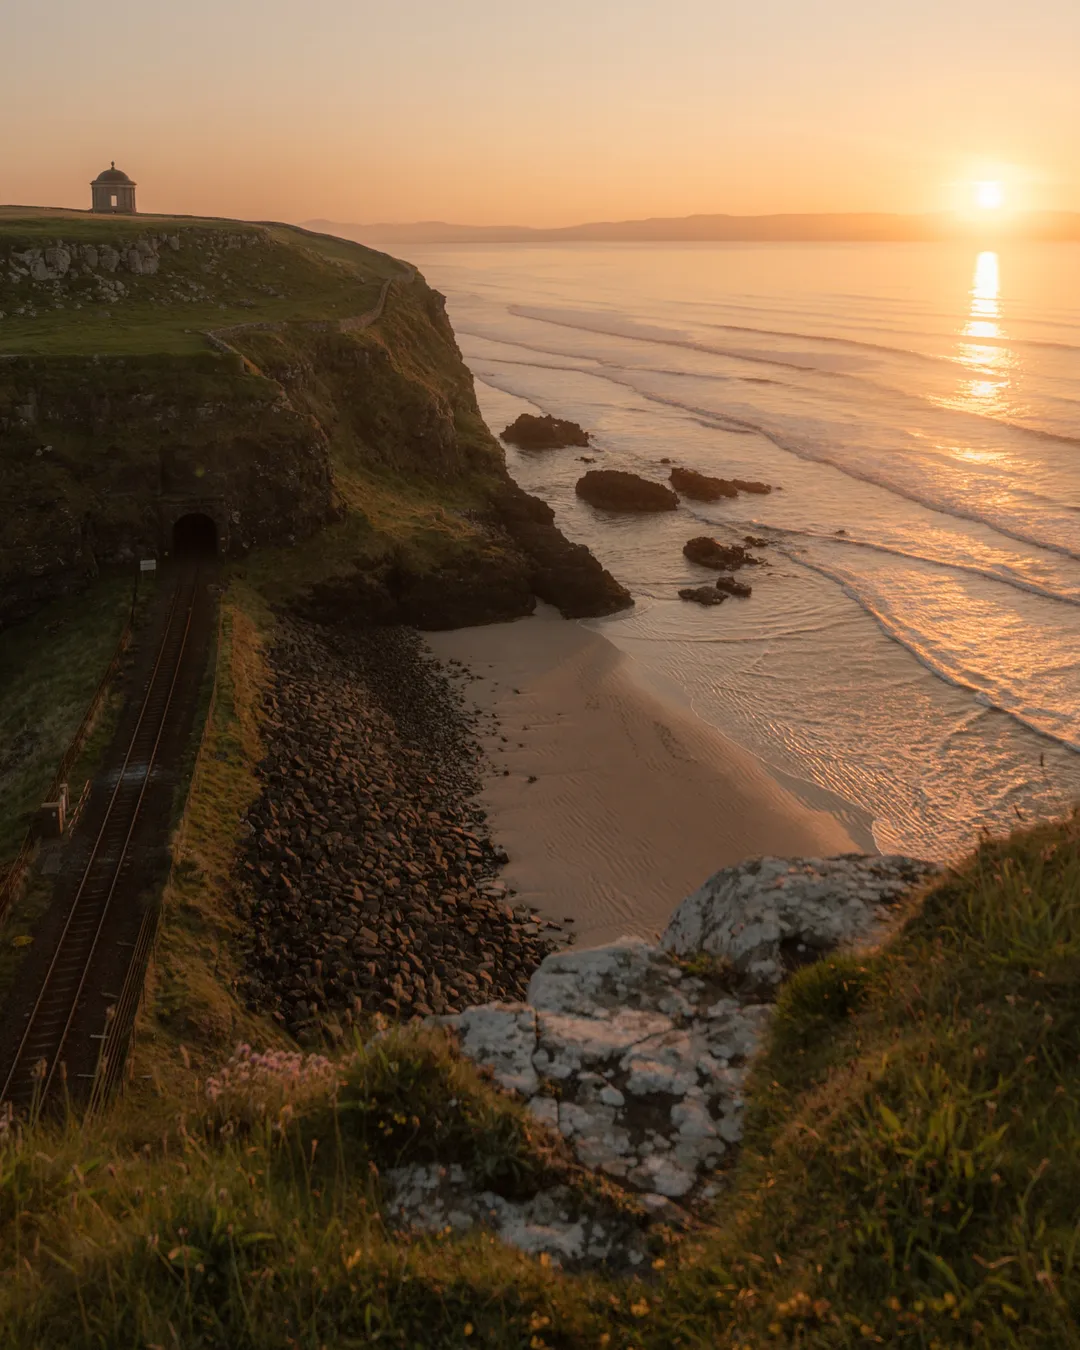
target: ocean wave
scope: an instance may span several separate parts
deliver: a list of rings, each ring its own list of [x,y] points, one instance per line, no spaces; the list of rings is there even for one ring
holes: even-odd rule
[[[822,543],[843,548],[859,549],[975,576],[1051,601],[1080,607],[1080,589],[1075,595],[1056,591],[1007,569],[1007,564],[1002,565],[1003,571],[987,565],[950,559],[896,546],[827,533],[769,525],[751,525],[746,528],[762,532],[773,538],[817,540]],[[708,517],[696,512],[689,512],[704,523],[711,523]],[[786,555],[801,563],[803,556],[783,550]]]
[[[922,634],[917,635],[894,614],[887,601],[879,595],[872,599],[860,589],[849,576],[833,570],[822,562],[788,554],[780,545],[780,550],[794,562],[830,580],[873,619],[887,636],[909,651],[931,673],[950,685],[970,691],[984,707],[1004,713],[1028,729],[1072,751],[1080,752],[1080,738],[1073,733],[1064,733],[1056,724],[1066,716],[1056,710],[1032,708],[1017,690],[1001,690],[996,694],[964,677],[950,662],[951,653]]]
[[[1013,522],[1005,523],[999,518],[915,490],[899,483],[885,474],[857,468],[825,450],[814,450],[774,429],[744,417],[725,414],[671,397],[642,390],[630,380],[618,378],[608,366],[579,372],[628,388],[647,401],[684,412],[695,419],[699,424],[719,430],[759,434],[778,448],[805,462],[824,464],[853,480],[870,484],[902,499],[948,517],[985,526],[1005,538],[1080,561],[1080,552],[1027,531]],[[500,382],[494,375],[486,374],[485,378],[494,386],[511,395],[522,397],[519,391]]]
[[[899,399],[1008,429],[1024,434],[1064,444],[1080,445],[1080,437],[954,405],[937,396],[918,393],[876,380],[866,374],[840,369],[831,369],[806,361],[785,360],[779,356],[738,348],[727,348],[696,341],[687,337],[677,337],[665,330],[655,332],[644,329],[635,332],[616,327],[608,328],[572,321],[565,316],[565,311],[551,311],[536,307],[509,305],[508,312],[513,316],[585,333],[633,342],[660,345],[753,364],[764,364],[828,380],[848,381],[860,387],[877,389]],[[701,378],[701,373],[682,370],[670,373],[689,378]],[[962,366],[954,357],[927,359],[946,362],[952,367]],[[1073,405],[1077,401],[1055,394],[1054,401]],[[582,354],[582,360],[604,360]]]
[[[748,324],[733,324],[704,320],[694,320],[702,327],[806,341],[852,345],[886,353],[912,357],[923,362],[935,363],[954,359],[918,350],[914,348],[844,336],[799,330],[777,329]],[[1006,337],[979,337],[979,344],[1004,348],[1017,347],[1080,352],[1080,345],[1048,339],[1029,338],[1011,334]],[[953,328],[935,329],[903,329],[903,336],[944,341],[954,340],[957,336]],[[871,331],[880,331],[880,323],[863,325]],[[702,302],[702,308],[715,309],[715,302]],[[955,316],[941,315],[951,322]],[[747,312],[754,312],[754,307],[746,306]]]

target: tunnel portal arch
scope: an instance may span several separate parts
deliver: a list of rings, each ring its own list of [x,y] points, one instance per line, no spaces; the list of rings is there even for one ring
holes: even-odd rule
[[[209,515],[203,512],[193,511],[179,516],[174,522],[172,528],[172,554],[178,557],[212,557],[217,555],[219,548],[219,534],[217,522]]]

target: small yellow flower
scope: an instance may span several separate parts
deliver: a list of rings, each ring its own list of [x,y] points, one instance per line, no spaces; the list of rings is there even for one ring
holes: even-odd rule
[[[474,1328],[472,1323],[465,1323],[463,1330],[464,1337],[471,1337],[473,1334]]]
[[[535,1332],[539,1331],[550,1325],[550,1318],[535,1312],[531,1315],[530,1322],[530,1329]]]
[[[666,1264],[664,1258],[657,1258],[652,1263],[652,1268],[658,1271],[664,1269]]]
[[[646,1299],[643,1298],[637,1302],[630,1305],[630,1310],[633,1316],[640,1318],[648,1315],[650,1310],[649,1305]]]

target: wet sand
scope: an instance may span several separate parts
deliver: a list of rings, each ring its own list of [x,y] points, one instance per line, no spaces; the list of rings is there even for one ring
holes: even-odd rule
[[[858,838],[807,789],[797,797],[754,758],[675,700],[657,695],[635,672],[634,662],[599,634],[544,607],[536,616],[511,623],[425,635],[432,650],[443,661],[458,660],[479,678],[464,683],[465,695],[484,716],[482,737],[492,765],[481,799],[489,814],[492,836],[510,855],[502,879],[519,893],[513,903],[527,903],[558,922],[572,917],[579,944],[594,945],[628,933],[654,938],[679,902],[719,868],[759,854],[819,856],[871,847],[866,837]]]

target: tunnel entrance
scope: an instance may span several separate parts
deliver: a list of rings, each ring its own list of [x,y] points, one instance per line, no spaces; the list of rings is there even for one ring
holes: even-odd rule
[[[193,512],[179,517],[173,525],[172,538],[172,549],[174,556],[199,557],[211,557],[216,555],[218,550],[218,531],[216,523],[210,516],[200,512]]]

